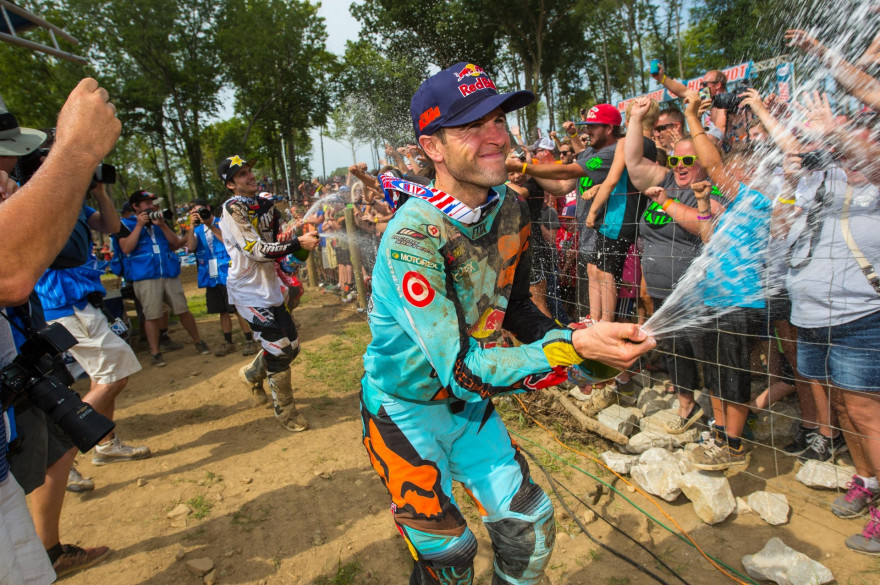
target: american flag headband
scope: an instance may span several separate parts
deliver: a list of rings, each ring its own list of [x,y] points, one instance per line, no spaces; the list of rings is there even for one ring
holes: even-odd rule
[[[393,209],[397,208],[401,193],[422,199],[434,206],[449,217],[467,225],[475,223],[479,221],[484,211],[491,208],[500,197],[494,189],[490,190],[487,201],[475,210],[471,208],[454,197],[436,188],[427,187],[388,175],[381,175],[380,178],[385,195],[385,199]]]

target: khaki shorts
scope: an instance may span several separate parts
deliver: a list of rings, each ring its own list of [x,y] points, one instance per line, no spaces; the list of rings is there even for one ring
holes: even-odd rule
[[[55,581],[55,573],[44,548],[35,531],[35,527],[28,510],[22,489],[11,474],[0,483],[0,583],[19,585],[47,585]]]
[[[108,384],[123,379],[140,370],[141,366],[130,346],[110,329],[106,318],[102,312],[88,303],[82,310],[74,308],[74,315],[59,318],[53,321],[62,324],[79,342],[68,350],[90,377],[98,384]]]
[[[337,266],[337,259],[335,250],[333,246],[328,242],[326,246],[322,250],[322,263],[324,269],[335,269]]]
[[[176,316],[189,311],[186,299],[180,279],[176,278],[163,278],[138,281],[133,283],[135,293],[142,306],[145,319],[152,320],[161,318],[163,314],[163,300],[167,302]]]

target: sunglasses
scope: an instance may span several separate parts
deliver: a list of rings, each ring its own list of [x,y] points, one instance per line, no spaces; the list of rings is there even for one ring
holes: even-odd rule
[[[560,155],[564,156],[567,155],[573,154],[573,151],[567,150],[560,150]]]
[[[721,80],[715,80],[713,81],[701,81],[700,86],[701,87],[705,87],[708,85],[712,85],[721,84]]]
[[[679,125],[679,123],[666,123],[668,124],[664,124],[655,126],[654,131],[657,132],[662,132],[675,126]]]
[[[692,167],[695,163],[698,157],[694,156],[687,155],[685,156],[668,156],[667,161],[667,165],[671,168],[675,168],[680,164],[686,167]]]

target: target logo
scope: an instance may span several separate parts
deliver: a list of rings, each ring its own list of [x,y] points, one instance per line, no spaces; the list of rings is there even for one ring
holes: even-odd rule
[[[402,285],[403,293],[406,300],[415,307],[422,308],[426,306],[432,302],[435,296],[435,292],[431,287],[427,279],[422,275],[411,270],[404,275]]]

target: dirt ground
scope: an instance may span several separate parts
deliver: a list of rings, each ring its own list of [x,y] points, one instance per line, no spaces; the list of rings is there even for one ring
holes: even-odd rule
[[[238,353],[220,358],[198,355],[192,347],[166,354],[166,368],[151,368],[146,350],[138,354],[144,365],[117,402],[116,419],[120,436],[129,443],[149,445],[155,455],[146,460],[95,467],[87,454],[78,456],[78,469],[97,483],[94,492],[67,495],[62,520],[62,541],[84,546],[107,545],[115,551],[103,564],[64,579],[70,585],[105,583],[140,585],[197,584],[202,580],[188,571],[186,561],[206,557],[213,561],[217,584],[380,584],[407,584],[412,559],[391,521],[387,496],[360,443],[361,425],[358,414],[358,380],[362,372],[361,356],[370,338],[365,318],[335,296],[311,290],[295,313],[304,350],[293,365],[296,399],[313,426],[307,433],[291,434],[275,423],[268,409],[254,407],[236,372],[247,360]],[[839,520],[826,510],[835,493],[810,491],[794,481],[791,460],[776,460],[767,452],[758,452],[747,471],[731,478],[733,492],[741,497],[761,488],[787,495],[794,511],[788,524],[773,528],[754,514],[734,516],[711,528],[698,520],[685,496],[659,505],[710,555],[742,572],[742,556],[759,551],[772,535],[829,567],[841,585],[880,583],[880,560],[848,552],[842,541],[863,528],[862,520]],[[628,492],[621,481],[588,460],[565,451],[523,415],[515,402],[506,399],[499,407],[517,439],[555,479],[584,500],[597,482],[576,467],[620,488],[623,495],[601,495],[593,509],[655,553],[688,584],[731,583],[693,549],[660,526],[672,524],[644,497]],[[557,508],[558,538],[549,573],[552,583],[625,585],[656,582],[587,539],[553,496]],[[669,583],[682,581],[598,518],[585,524],[592,536],[654,572]],[[474,508],[459,490],[455,494],[480,542],[476,566],[477,583],[491,584],[491,545]],[[221,341],[218,323],[211,317],[198,322],[204,339],[214,347]],[[543,472],[531,461],[534,480],[553,493]],[[600,440],[583,440],[594,455],[609,447]],[[565,500],[580,519],[585,507],[566,493]],[[179,325],[170,331],[175,341],[189,341]],[[651,520],[621,497],[627,497],[657,520]],[[188,296],[200,294],[193,282],[186,282]]]

